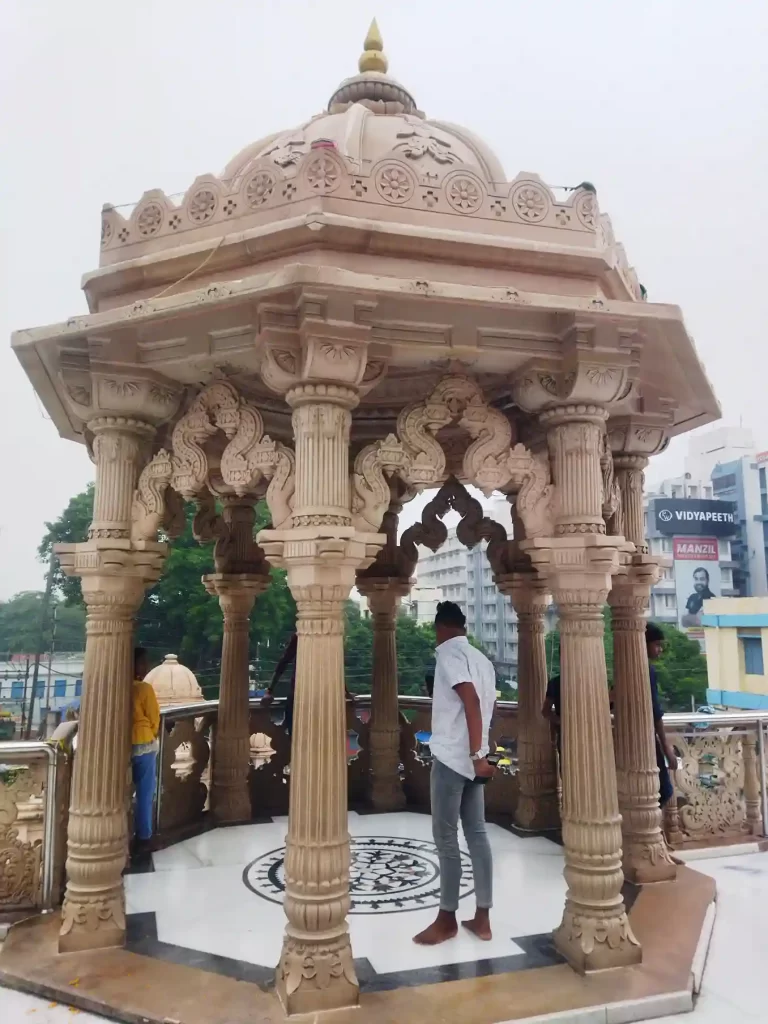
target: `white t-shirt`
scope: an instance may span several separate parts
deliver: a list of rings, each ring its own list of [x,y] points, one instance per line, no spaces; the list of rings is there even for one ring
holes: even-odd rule
[[[483,726],[481,752],[484,757],[488,752],[488,736],[496,698],[496,684],[495,671],[489,659],[469,643],[465,636],[457,636],[437,646],[432,709],[432,730],[430,745],[432,755],[443,764],[466,777],[473,780],[475,773],[470,751],[468,730],[464,706],[454,687],[464,682],[473,682],[480,701]]]

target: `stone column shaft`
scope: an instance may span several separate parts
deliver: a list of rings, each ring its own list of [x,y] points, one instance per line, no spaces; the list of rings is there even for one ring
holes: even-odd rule
[[[253,499],[228,496],[222,500],[222,517],[217,527],[218,537],[214,551],[216,573],[203,577],[203,582],[208,592],[218,596],[223,616],[222,653],[218,715],[211,775],[211,806],[216,821],[229,823],[250,821],[251,807],[248,781],[250,767],[249,684],[250,617],[256,597],[268,587],[270,580],[262,551],[254,541],[253,530],[255,518]]]
[[[93,434],[96,475],[94,519],[86,543],[57,547],[65,573],[82,577],[83,595],[87,610],[84,679],[78,749],[73,778],[68,835],[67,884],[58,949],[63,952],[123,944],[125,934],[124,899],[122,875],[127,849],[128,784],[131,735],[131,688],[133,668],[133,616],[141,603],[146,583],[158,577],[164,551],[163,546],[145,542],[141,551],[134,551],[130,540],[131,506],[141,451],[154,429],[143,422],[117,417],[104,417],[88,423]]]
[[[218,573],[202,578],[207,590],[218,595],[223,615],[223,637],[218,716],[211,772],[211,807],[214,818],[221,823],[247,822],[252,818],[248,778],[250,766],[249,693],[249,674],[250,616],[256,597],[268,584],[268,579],[257,575]]]
[[[370,795],[373,807],[379,811],[395,811],[405,807],[405,798],[399,773],[401,724],[398,700],[398,681],[396,635],[396,619],[399,600],[408,589],[410,583],[397,580],[383,580],[377,583],[367,578],[364,583],[358,583],[369,602],[373,619],[372,709],[369,736],[372,777]]]
[[[625,556],[626,563],[615,578],[609,600],[612,610],[612,627],[614,642],[614,710],[617,781],[623,833],[623,868],[626,879],[636,883],[670,880],[676,877],[676,867],[667,849],[662,830],[662,814],[659,802],[659,782],[645,630],[651,587],[658,577],[657,563],[645,553],[642,500],[643,472],[648,460],[642,456],[616,454],[614,462],[621,495],[622,519],[627,538],[635,546],[635,553]]]
[[[320,517],[323,522],[344,525],[351,523],[350,506],[349,458],[348,450],[351,415],[348,409],[340,405],[325,403],[300,404],[293,412],[293,425],[296,442],[296,486],[294,500],[294,525],[311,525]]]
[[[345,696],[344,691],[343,602],[348,596],[366,547],[358,542],[351,524],[349,477],[349,428],[357,393],[348,388],[306,384],[298,386],[286,396],[292,407],[296,446],[296,487],[291,530],[261,536],[274,537],[288,574],[288,582],[297,603],[298,635],[289,823],[285,867],[285,894],[286,932],[276,978],[276,990],[288,1014],[306,1013],[357,1005],[359,994],[348,930],[350,852],[348,822]]]
[[[599,405],[575,404],[548,409],[540,418],[547,431],[557,502],[556,537],[523,541],[521,546],[548,577],[560,615],[561,659],[562,820],[568,890],[563,920],[553,936],[558,949],[577,970],[588,971],[640,962],[641,949],[631,930],[622,897],[621,836],[603,636],[603,609],[618,562],[617,545],[604,534],[601,459],[606,411]]]
[[[521,828],[533,830],[555,828],[559,823],[559,816],[555,751],[549,723],[542,714],[548,679],[547,673],[544,617],[550,600],[547,585],[533,573],[514,573],[511,581],[497,580],[500,590],[509,594],[518,618],[518,733],[519,795],[514,821]]]
[[[89,538],[125,539],[130,536],[132,500],[138,477],[138,462],[143,444],[153,436],[154,428],[140,422],[118,417],[101,417],[88,424],[94,434],[93,455],[97,469],[95,482],[93,519],[88,532]]]

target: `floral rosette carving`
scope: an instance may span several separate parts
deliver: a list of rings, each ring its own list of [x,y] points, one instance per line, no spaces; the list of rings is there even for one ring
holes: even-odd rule
[[[522,183],[513,190],[510,197],[512,206],[518,216],[524,221],[531,223],[536,223],[544,220],[550,209],[550,200],[543,188],[533,183]]]
[[[334,192],[340,185],[344,171],[336,160],[325,152],[321,152],[309,160],[305,169],[305,177],[309,186],[313,191],[325,194]]]
[[[158,202],[149,202],[139,210],[136,218],[136,222],[139,233],[142,237],[149,237],[159,232],[162,226],[164,218],[164,211]]]
[[[407,202],[414,195],[416,184],[413,176],[408,169],[397,163],[392,162],[384,165],[376,172],[375,181],[377,190],[382,197],[389,202],[399,204]]]
[[[243,193],[246,203],[250,208],[255,209],[267,203],[273,195],[277,182],[276,174],[267,169],[259,169],[249,176],[245,184]]]
[[[477,180],[468,175],[457,174],[449,179],[446,183],[445,190],[447,201],[452,208],[461,214],[471,214],[477,212],[482,205],[485,194],[484,190]]]

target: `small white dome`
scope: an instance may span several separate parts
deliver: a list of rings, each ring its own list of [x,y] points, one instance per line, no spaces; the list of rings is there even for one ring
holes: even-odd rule
[[[162,663],[151,670],[145,677],[145,681],[150,683],[155,691],[160,706],[177,705],[198,702],[204,700],[201,689],[193,672],[187,667],[180,664],[175,654],[168,654]]]

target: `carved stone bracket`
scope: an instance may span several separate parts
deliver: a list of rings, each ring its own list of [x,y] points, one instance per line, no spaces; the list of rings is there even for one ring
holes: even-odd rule
[[[193,400],[174,428],[172,438],[172,466],[171,487],[188,499],[194,499],[208,487],[242,496],[257,493],[262,480],[267,479],[266,498],[276,529],[286,523],[290,517],[294,484],[294,453],[280,442],[276,442],[263,433],[263,420],[258,410],[240,396],[232,384],[218,380],[204,388]],[[224,432],[228,442],[217,462],[205,452],[206,443],[220,430]]]
[[[446,455],[438,436],[444,428],[455,426],[464,430],[470,440],[463,457],[460,473],[461,483],[473,484],[488,495],[497,490],[518,494],[517,507],[528,537],[547,536],[554,532],[554,490],[550,481],[549,463],[545,452],[535,455],[521,444],[513,444],[513,427],[505,415],[487,403],[477,382],[464,373],[453,370],[442,377],[427,399],[404,408],[398,419],[397,434],[364,448],[356,458],[352,476],[353,507],[358,528],[377,529],[389,502],[388,476],[397,474],[414,492],[441,485],[448,474]]]

